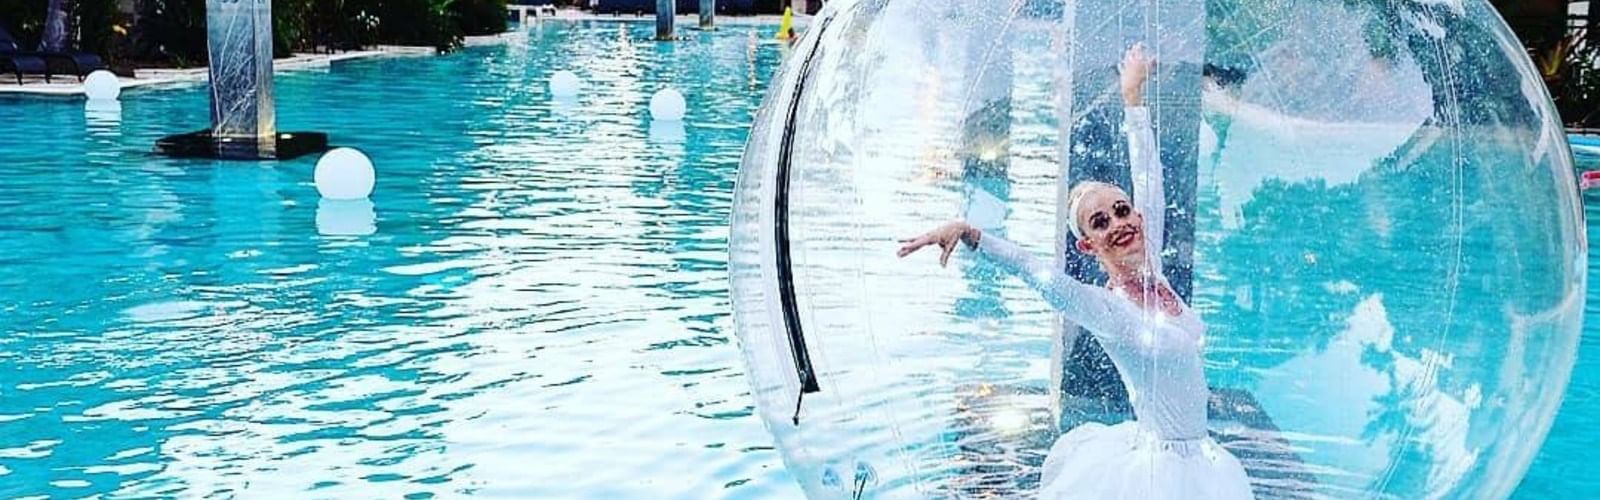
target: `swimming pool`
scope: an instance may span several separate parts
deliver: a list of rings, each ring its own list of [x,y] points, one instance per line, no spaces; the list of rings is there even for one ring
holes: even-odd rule
[[[291,497],[308,490],[325,497],[479,494],[524,497],[700,498],[728,489],[750,495],[794,491],[750,406],[729,329],[724,266],[728,200],[748,121],[781,50],[753,27],[731,26],[670,45],[648,42],[654,27],[642,23],[540,24],[522,41],[439,57],[367,60],[278,75],[278,117],[284,129],[329,131],[336,145],[357,147],[370,154],[379,171],[373,236],[321,236],[318,225],[349,214],[321,212],[311,178],[314,157],[275,165],[172,160],[146,153],[162,135],[203,128],[209,119],[204,87],[129,93],[117,114],[89,114],[77,102],[5,101],[0,118],[13,125],[0,149],[7,166],[0,174],[0,278],[6,335],[0,346],[0,496],[215,494]],[[657,130],[653,141],[644,109],[653,90],[671,83],[695,101],[683,131]],[[577,104],[553,109],[544,93],[548,73],[573,69],[589,82]]]
[[[157,137],[203,127],[208,116],[202,87],[129,93],[119,113],[86,113],[77,101],[0,100],[0,122],[9,124],[0,173],[0,305],[5,314],[0,353],[0,496],[166,495],[341,496],[494,496],[618,498],[793,497],[800,495],[752,410],[731,330],[725,251],[733,180],[750,119],[783,52],[759,27],[729,26],[673,44],[650,43],[650,24],[540,23],[524,39],[440,57],[354,61],[277,77],[279,122],[286,130],[326,130],[336,145],[358,147],[372,156],[379,174],[371,236],[322,235],[321,230],[368,215],[321,207],[310,180],[313,159],[265,165],[172,160],[147,154]],[[1595,491],[1595,480],[1579,473],[1600,409],[1599,331],[1589,330],[1565,407],[1519,497],[1536,498]],[[667,82],[685,91],[692,104],[684,130],[651,126],[644,111],[652,91]],[[576,105],[554,105],[544,95],[547,74],[572,68],[589,83]],[[1021,287],[1001,281],[1001,292],[1017,297]],[[1047,189],[1028,181],[1016,189]]]

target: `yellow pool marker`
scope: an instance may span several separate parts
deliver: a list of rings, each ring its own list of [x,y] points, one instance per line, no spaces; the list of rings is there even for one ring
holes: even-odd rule
[[[793,32],[792,23],[793,18],[792,7],[786,7],[782,17],[779,29],[776,38],[780,40],[789,40],[792,36]]]

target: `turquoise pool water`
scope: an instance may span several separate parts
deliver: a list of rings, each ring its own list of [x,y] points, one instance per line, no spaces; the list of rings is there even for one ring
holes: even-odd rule
[[[369,212],[321,205],[310,181],[313,159],[261,164],[169,160],[147,154],[157,137],[202,127],[208,119],[203,87],[130,92],[118,112],[86,112],[78,101],[0,100],[0,122],[9,124],[0,148],[0,312],[0,496],[187,495],[303,497],[492,495],[537,498],[780,498],[800,495],[752,410],[731,328],[725,250],[733,180],[750,118],[783,51],[757,27],[728,26],[672,45],[649,42],[652,26],[641,23],[541,24],[520,40],[439,57],[356,61],[278,76],[279,120],[285,130],[326,130],[337,145],[362,148],[380,172],[368,236],[323,235],[332,227],[364,224]],[[1581,466],[1600,424],[1600,330],[1590,328],[1562,414],[1517,497],[1574,497],[1600,488]],[[692,104],[684,129],[651,127],[645,111],[651,92],[665,83],[682,89]],[[546,75],[563,68],[578,72],[589,85],[577,103],[553,104],[545,93]]]
[[[361,148],[376,163],[375,235],[321,236],[318,222],[351,214],[321,209],[311,178],[315,158],[264,164],[169,160],[147,154],[157,137],[205,127],[208,114],[204,87],[130,92],[117,113],[86,114],[80,101],[0,101],[7,137],[0,141],[0,312],[0,497],[152,496],[369,497],[488,495],[530,498],[704,498],[729,491],[758,498],[796,492],[750,407],[730,329],[724,265],[729,196],[749,119],[781,52],[751,27],[731,26],[675,44],[648,43],[653,27],[642,23],[545,25],[506,45],[468,49],[449,56],[356,61],[278,76],[278,117],[284,130],[326,130],[337,145]],[[670,83],[694,101],[682,131],[657,130],[653,141],[645,110],[652,91]],[[553,107],[545,94],[548,73],[571,68],[589,83],[578,103]]]

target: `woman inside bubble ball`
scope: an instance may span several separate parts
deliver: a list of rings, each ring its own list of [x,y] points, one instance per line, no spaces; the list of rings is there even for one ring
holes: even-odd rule
[[[1160,254],[1164,236],[1163,178],[1149,112],[1143,105],[1143,88],[1154,63],[1138,44],[1125,54],[1120,75],[1134,194],[1132,200],[1120,187],[1090,180],[1074,186],[1068,197],[1069,227],[1081,252],[1094,256],[1109,278],[1105,288],[1085,284],[1015,245],[957,220],[905,242],[898,252],[901,258],[933,244],[941,248],[941,266],[958,246],[965,245],[1022,278],[1067,318],[1089,330],[1107,351],[1128,391],[1136,420],[1111,426],[1094,423],[1083,424],[1062,435],[1050,449],[1042,471],[1040,497],[1052,499],[1244,499],[1253,497],[1245,470],[1237,459],[1207,436],[1207,402],[1210,397],[1203,370],[1202,348],[1206,327],[1198,315],[1176,295],[1162,273]]]

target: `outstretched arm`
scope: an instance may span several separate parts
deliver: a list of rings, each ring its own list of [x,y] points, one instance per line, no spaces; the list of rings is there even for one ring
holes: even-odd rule
[[[1159,158],[1159,146],[1156,141],[1149,110],[1144,104],[1143,91],[1154,61],[1144,53],[1144,46],[1140,43],[1128,51],[1121,66],[1121,86],[1125,107],[1123,130],[1127,136],[1134,206],[1143,215],[1146,253],[1152,268],[1158,273],[1162,269],[1160,256],[1163,244],[1166,204],[1163,181],[1164,171]]]
[[[1113,297],[1108,290],[1082,283],[1015,244],[998,237],[987,235],[963,222],[952,222],[919,237],[906,240],[898,255],[904,257],[926,246],[938,245],[942,249],[941,264],[947,261],[948,255],[956,246],[965,246],[980,253],[1010,273],[1017,276],[1039,293],[1057,310],[1070,320],[1090,330],[1104,341],[1124,329],[1119,327],[1121,319],[1113,308]]]
[[[1011,274],[1017,276],[1039,293],[1058,311],[1069,320],[1088,329],[1104,342],[1114,332],[1121,330],[1117,328],[1119,318],[1112,306],[1113,297],[1109,290],[1085,284],[1069,276],[1060,269],[1009,241],[996,237],[982,237],[977,244],[977,250]]]

